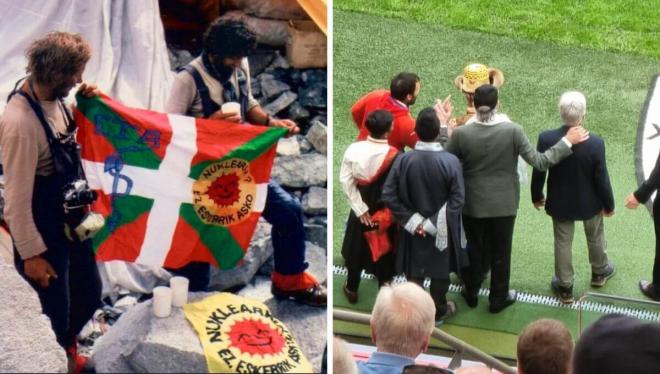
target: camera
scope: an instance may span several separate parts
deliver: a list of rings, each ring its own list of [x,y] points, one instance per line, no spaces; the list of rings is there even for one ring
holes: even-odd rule
[[[89,188],[86,180],[82,179],[78,179],[65,185],[63,189],[63,205],[65,213],[65,234],[71,240],[83,241],[91,238],[99,231],[103,228],[105,221],[102,215],[88,210],[90,205],[97,199],[97,193]]]
[[[97,197],[97,193],[89,188],[86,180],[82,179],[78,179],[65,185],[63,190],[64,206],[66,210],[80,208],[89,205],[95,201]]]

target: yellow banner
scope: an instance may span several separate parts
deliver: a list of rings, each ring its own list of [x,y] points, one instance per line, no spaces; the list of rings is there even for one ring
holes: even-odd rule
[[[183,305],[185,315],[200,337],[210,372],[237,373],[313,373],[313,368],[298,346],[293,336],[286,326],[272,316],[269,310],[264,304],[229,293],[219,293],[195,303]]]

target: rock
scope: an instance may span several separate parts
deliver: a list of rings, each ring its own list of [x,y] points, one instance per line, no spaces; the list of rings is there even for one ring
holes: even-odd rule
[[[311,108],[327,108],[327,94],[326,96],[327,88],[325,85],[317,84],[300,90],[299,89],[300,100],[301,104],[306,107]]]
[[[273,255],[273,250],[270,232],[272,226],[261,218],[253,236],[247,252],[240,265],[231,270],[221,270],[216,268],[212,268],[209,286],[211,290],[223,291],[238,286],[242,286],[248,284],[266,260]]]
[[[327,210],[327,189],[321,187],[311,186],[308,193],[303,196],[302,201],[302,206],[305,213],[311,215],[326,214]]]
[[[279,96],[276,100],[263,107],[264,110],[271,115],[274,115],[281,111],[285,109],[290,105],[297,99],[298,95],[291,91],[286,91]]]
[[[0,282],[3,290],[0,295],[0,372],[67,372],[67,358],[64,350],[57,342],[48,317],[41,313],[42,309],[38,296],[32,288],[17,272],[12,265],[2,264],[0,268]]]
[[[296,137],[290,137],[286,138],[282,138],[278,141],[276,153],[280,156],[293,156],[301,154],[301,148],[299,143]]]
[[[319,121],[312,122],[312,125],[306,135],[306,139],[313,145],[316,150],[323,154],[327,154],[327,127]]]
[[[313,150],[314,148],[312,144],[302,135],[299,135],[296,137],[300,145],[300,149],[302,153],[307,153]]]
[[[323,112],[322,113],[324,114],[314,116],[311,120],[312,123],[317,121],[322,123],[323,125],[327,126],[327,113]]]
[[[291,67],[286,58],[285,58],[278,53],[277,52],[276,56],[268,68],[269,69],[275,69],[279,68],[284,69],[288,69]]]
[[[260,97],[262,96],[261,87],[261,85],[259,81],[257,80],[252,80],[250,85],[252,94],[254,98]]]
[[[301,70],[297,69],[289,69],[289,76],[287,82],[293,87],[297,90],[302,83],[302,74]]]
[[[303,72],[301,78],[303,83],[305,87],[309,87],[316,84],[327,84],[327,70],[323,69],[310,69]]]
[[[310,112],[305,108],[296,100],[289,108],[288,114],[288,118],[298,123],[303,123],[308,122],[310,116]]]
[[[139,304],[126,312],[96,344],[93,360],[97,372],[207,372],[208,369],[199,338],[185,318],[182,308],[173,308],[170,316],[166,318],[154,318],[151,308],[151,300]],[[263,302],[267,305],[273,315],[288,327],[305,355],[312,364],[316,372],[320,371],[323,352],[326,340],[326,309],[306,306],[292,301],[275,299],[270,292],[271,283],[268,277],[258,276],[237,294]],[[325,250],[308,242],[307,247],[307,258],[310,263],[309,271],[321,282],[326,282],[326,259]],[[192,303],[213,293],[191,293],[188,298]]]
[[[261,89],[262,94],[265,98],[270,99],[281,94],[282,93],[290,90],[290,86],[287,84],[278,80],[272,79],[260,79]]]
[[[168,50],[168,54],[171,70],[175,71],[179,68],[184,66],[190,63],[194,58],[188,50],[182,49],[175,49],[169,46]]]
[[[272,51],[266,50],[258,49],[252,54],[251,54],[248,60],[250,69],[251,76],[257,76],[263,72],[273,61],[277,53]]]
[[[306,153],[298,156],[282,157],[276,157],[271,176],[279,183],[284,186],[293,187],[322,186],[326,184],[327,180],[326,164],[327,160],[326,156],[316,153]]]
[[[327,226],[322,225],[318,224],[309,223],[305,223],[304,227],[306,239],[307,240],[327,250]]]

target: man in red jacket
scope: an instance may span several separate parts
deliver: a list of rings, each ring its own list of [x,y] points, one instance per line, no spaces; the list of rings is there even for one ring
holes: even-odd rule
[[[351,111],[353,120],[359,131],[358,140],[366,140],[369,134],[368,130],[365,125],[366,118],[372,112],[376,110],[383,109],[389,111],[392,115],[394,119],[391,132],[388,139],[388,143],[392,146],[403,151],[404,147],[414,148],[415,144],[418,139],[414,130],[415,126],[415,120],[410,113],[409,107],[414,104],[420,91],[420,79],[416,74],[403,72],[397,75],[392,79],[389,91],[383,89],[374,91],[367,94],[361,98],[352,106]]]

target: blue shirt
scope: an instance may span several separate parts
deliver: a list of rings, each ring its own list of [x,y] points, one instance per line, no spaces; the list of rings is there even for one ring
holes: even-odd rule
[[[362,361],[357,363],[359,374],[401,374],[405,366],[415,364],[414,359],[396,354],[381,352],[374,352],[368,360],[369,361]]]

